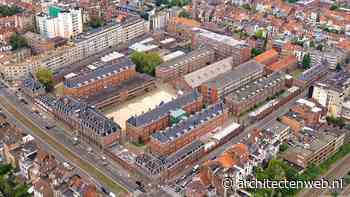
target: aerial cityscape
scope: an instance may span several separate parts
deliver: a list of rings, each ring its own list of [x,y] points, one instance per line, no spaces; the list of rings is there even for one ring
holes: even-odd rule
[[[324,197],[350,197],[350,0],[0,0],[0,197]]]

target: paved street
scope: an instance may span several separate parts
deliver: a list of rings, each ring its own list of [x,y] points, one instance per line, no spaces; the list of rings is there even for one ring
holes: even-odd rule
[[[46,134],[54,134],[52,137],[53,139],[61,144],[63,144],[65,149],[74,154],[74,159],[67,159],[67,155],[64,155],[63,153],[56,150],[57,149],[54,144],[50,144],[47,140],[40,139],[40,137],[30,129],[22,121],[18,121],[19,118],[16,117],[17,119],[16,123],[27,132],[38,138],[45,148],[48,148],[48,150],[55,150],[52,152],[58,154],[60,158],[65,158],[62,160],[69,161],[73,160],[73,164],[79,168],[87,174],[93,174],[92,172],[87,173],[87,170],[82,169],[82,167],[77,164],[77,160],[81,160],[86,163],[94,167],[97,171],[103,175],[107,175],[111,179],[121,184],[126,190],[131,191],[135,191],[137,187],[135,183],[128,182],[128,178],[125,177],[119,174],[117,169],[116,171],[114,167],[105,166],[100,162],[96,162],[98,158],[91,158],[92,156],[87,153],[86,148],[77,146],[77,147],[73,145],[72,140],[65,135],[61,132],[54,132],[54,130],[49,132],[46,130]],[[6,95],[7,98],[11,98],[11,102],[15,102],[16,110],[20,110],[26,117],[30,117],[32,123],[43,131],[44,126],[45,128],[46,122],[42,118],[32,113],[18,101],[16,97],[10,95],[2,89],[0,92],[1,96],[1,99],[4,99],[3,95]],[[14,107],[9,104],[5,107],[4,103],[9,102],[4,100],[0,103],[3,105],[3,109],[7,109],[8,111],[4,111],[8,113],[9,117],[14,117],[13,113],[9,115],[9,107]],[[112,190],[110,191],[115,191],[117,187],[112,187],[108,189]],[[100,181],[94,181],[99,183]],[[104,186],[108,188],[105,184]]]

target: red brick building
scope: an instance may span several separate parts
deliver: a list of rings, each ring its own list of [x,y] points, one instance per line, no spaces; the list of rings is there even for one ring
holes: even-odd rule
[[[290,55],[290,56],[285,57],[274,63],[270,65],[265,67],[266,72],[269,73],[278,72],[280,71],[289,73],[295,70],[297,67],[298,60],[297,59],[294,55]]]
[[[138,142],[142,142],[149,141],[150,135],[156,132],[164,129],[170,126],[170,111],[173,110],[181,109],[185,111],[189,114],[191,114],[201,110],[203,107],[203,98],[197,91],[193,91],[193,92],[180,96],[174,100],[163,104],[154,109],[151,110],[143,114],[138,116],[134,116],[128,119],[126,125],[126,132],[127,136],[130,141]]]
[[[92,71],[85,74],[74,77],[65,81],[64,82],[64,94],[67,95],[74,96],[79,98],[86,97],[90,95],[93,95],[102,90],[109,87],[117,85],[124,81],[136,76],[137,74],[136,69],[135,71],[135,66],[130,59],[126,58],[122,58],[122,59],[116,62],[109,62],[102,66],[96,68],[92,68]]]
[[[286,89],[286,83],[285,74],[281,73],[273,73],[273,74],[263,77],[248,84],[227,95],[225,98],[225,104],[229,107],[230,113],[236,116],[240,116],[242,114],[260,103],[264,102],[267,98],[275,96],[278,93]]]
[[[156,155],[165,156],[173,153],[195,140],[208,133],[223,125],[227,121],[228,117],[228,113],[223,104],[222,103],[218,103],[202,110],[186,118],[179,122],[175,125],[168,128],[160,132],[157,132],[151,135],[151,139],[149,144],[151,152]]]

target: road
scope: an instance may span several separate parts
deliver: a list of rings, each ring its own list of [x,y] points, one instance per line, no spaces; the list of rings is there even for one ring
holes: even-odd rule
[[[74,147],[72,141],[66,137],[63,141],[57,141],[60,139],[62,140],[62,136],[66,136],[64,134],[57,132],[57,135],[53,136],[50,135],[47,130],[43,129],[46,124],[40,117],[35,118],[32,114],[24,109],[24,107],[17,103],[16,104],[10,103],[10,101],[5,97],[9,96],[2,88],[0,99],[0,102],[5,112],[16,121],[17,125],[22,128],[30,134],[37,138],[48,150],[54,150],[53,152],[61,158],[64,158],[65,161],[71,161],[73,165],[77,167],[87,174],[88,176],[91,175],[95,181],[100,183],[105,187],[116,193],[120,192],[125,193],[128,191],[132,192],[136,190],[136,184],[128,183],[126,178],[118,174],[110,173],[114,171],[110,167],[102,168],[101,167],[102,164],[96,163],[96,158],[91,160],[92,159],[87,156],[86,149],[78,151],[77,150],[78,147]],[[15,98],[11,98],[11,102],[14,102]]]

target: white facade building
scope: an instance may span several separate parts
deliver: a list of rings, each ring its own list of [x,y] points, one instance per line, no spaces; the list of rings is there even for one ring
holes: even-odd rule
[[[79,34],[83,32],[82,12],[80,8],[73,8],[75,9],[64,10],[58,13],[57,17],[49,16],[48,14],[42,13],[38,14],[36,17],[36,22],[38,30],[41,35],[48,38],[52,38],[58,36],[66,38],[70,38]]]

